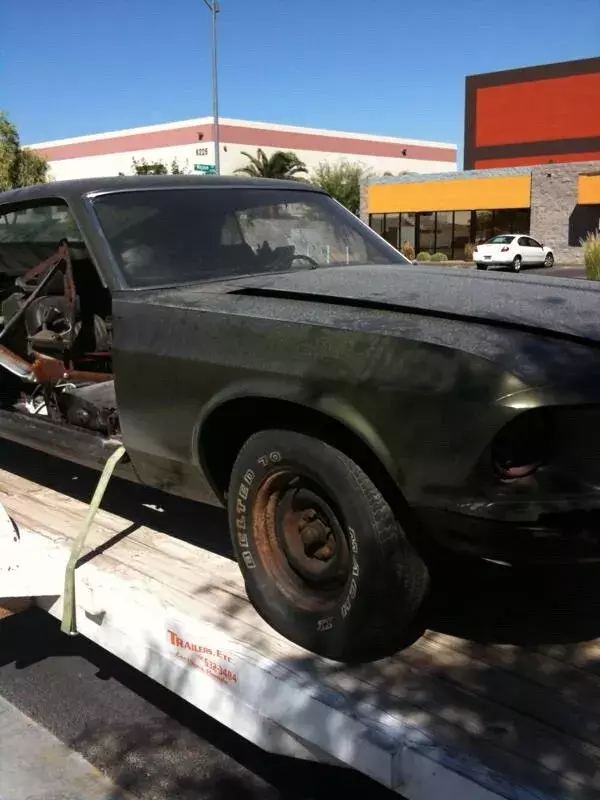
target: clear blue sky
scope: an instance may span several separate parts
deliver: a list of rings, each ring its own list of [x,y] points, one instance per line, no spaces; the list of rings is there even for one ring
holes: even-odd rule
[[[489,4],[478,0],[221,0],[220,29],[221,115],[230,117],[463,143],[464,75],[596,56],[600,54],[600,0],[503,0]],[[0,0],[0,105],[18,126],[24,143],[177,120],[211,114],[210,14],[201,0]]]

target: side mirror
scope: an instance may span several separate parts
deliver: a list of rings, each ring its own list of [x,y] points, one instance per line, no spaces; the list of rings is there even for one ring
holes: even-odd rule
[[[418,265],[419,262],[416,260],[412,260],[412,265]]]

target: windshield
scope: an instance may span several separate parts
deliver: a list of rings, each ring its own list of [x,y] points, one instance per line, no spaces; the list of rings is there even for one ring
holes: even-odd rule
[[[100,224],[127,283],[133,287],[160,286],[228,278],[265,272],[337,266],[411,263],[396,250],[327,195],[302,190],[223,187],[154,189],[118,192],[94,197],[93,204]]]
[[[493,237],[486,242],[488,244],[510,244],[513,240],[515,236],[507,235],[498,235]]]

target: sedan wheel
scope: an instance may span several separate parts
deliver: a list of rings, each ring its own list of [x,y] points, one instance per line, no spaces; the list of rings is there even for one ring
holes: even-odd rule
[[[554,263],[554,258],[552,253],[549,253],[545,255],[544,265],[547,269],[553,267]]]
[[[513,261],[512,268],[514,272],[520,272],[522,264],[522,260],[520,256],[515,256],[514,260]]]

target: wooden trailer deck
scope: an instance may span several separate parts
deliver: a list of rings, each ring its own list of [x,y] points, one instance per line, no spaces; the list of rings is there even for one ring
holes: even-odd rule
[[[115,480],[109,489],[77,571],[78,627],[85,635],[249,739],[269,750],[352,766],[411,800],[571,799],[600,798],[600,567],[519,572],[492,565],[472,566],[449,563],[448,575],[433,597],[428,630],[400,655],[371,665],[351,669],[313,656],[274,633],[249,606],[238,570],[230,555],[224,513]],[[0,501],[18,528],[19,537],[0,533],[0,596],[36,595],[38,604],[60,618],[63,575],[70,545],[81,525],[98,475],[7,443],[2,443],[0,459]]]

